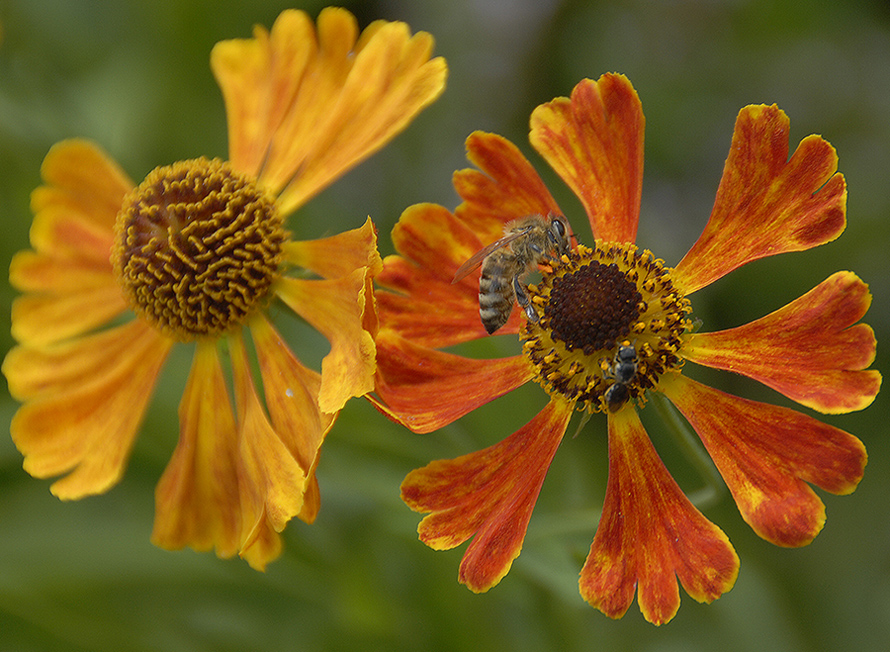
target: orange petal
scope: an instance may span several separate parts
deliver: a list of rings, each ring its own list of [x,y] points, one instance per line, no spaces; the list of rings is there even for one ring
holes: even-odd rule
[[[872,403],[880,387],[882,377],[878,371],[865,369],[874,361],[876,342],[872,329],[864,324],[855,324],[866,312],[872,300],[867,285],[851,272],[838,272],[803,296],[775,312],[744,326],[714,333],[692,335],[681,349],[684,357],[697,363],[742,374],[755,379],[808,407],[827,413],[841,413],[864,408]]]
[[[580,198],[590,221],[594,236],[598,241],[633,242],[636,236],[642,189],[644,120],[640,101],[630,82],[623,75],[605,74],[597,82],[587,79],[576,85],[570,98],[561,97],[536,108],[532,114],[530,142]]]
[[[418,433],[430,432],[449,424],[473,410],[509,392],[532,379],[534,370],[524,356],[490,360],[472,359],[419,346],[384,328],[378,335],[378,368],[376,392],[378,399],[368,397],[384,414]]]
[[[53,344],[88,331],[111,321],[127,308],[119,287],[112,283],[91,287],[87,286],[58,295],[30,294],[16,298],[12,305],[12,334],[20,342],[26,345],[40,347]]]
[[[279,335],[264,317],[260,315],[251,321],[250,328],[256,349],[263,381],[265,401],[272,423],[278,435],[304,471],[306,478],[303,489],[303,504],[298,517],[307,522],[313,522],[320,502],[315,471],[324,437],[333,425],[335,415],[320,412],[318,400],[322,376],[300,364]]]
[[[846,189],[843,175],[836,174],[837,156],[833,147],[819,136],[811,135],[804,139],[789,161],[789,118],[775,106],[760,105],[743,108],[737,119],[731,147],[710,219],[699,239],[678,265],[674,274],[674,283],[688,294],[711,283],[736,268],[757,259],[785,252],[806,250],[836,239],[845,228]]]
[[[847,433],[792,410],[738,398],[700,384],[676,373],[662,380],[660,388],[685,416],[698,434],[728,486],[743,517],[759,536],[777,545],[791,547],[806,545],[819,533],[825,521],[824,504],[806,483],[812,483],[831,493],[846,494],[853,491],[862,477],[867,459],[864,447],[858,439]]]
[[[3,370],[9,380],[11,394],[27,400],[13,418],[9,429],[15,444],[25,457],[24,469],[36,477],[45,478],[72,471],[53,484],[50,490],[61,499],[75,499],[106,491],[120,479],[158,375],[173,343],[140,321],[135,321],[107,332],[42,350],[19,347],[12,350],[4,361]]]
[[[311,61],[317,54],[314,25],[306,12],[292,10],[283,12],[274,23],[271,36],[265,28],[256,25],[253,39],[233,39],[217,43],[211,51],[211,67],[222,91],[226,107],[229,143],[229,160],[236,169],[254,177],[258,176],[272,144],[275,132],[284,120],[299,91]],[[274,190],[278,191],[285,181],[279,180]]]
[[[274,428],[287,443],[288,447],[304,469],[308,470],[316,458],[324,437],[333,424],[334,415],[320,412],[318,405],[318,396],[322,382],[320,374],[303,366],[295,357],[279,334],[261,314],[250,321],[251,334],[255,345],[263,382],[265,401]]]
[[[381,323],[384,328],[390,328],[416,343],[434,347],[448,346],[488,335],[479,317],[478,274],[471,274],[455,285],[451,282],[458,267],[484,246],[479,237],[446,209],[432,204],[418,204],[405,210],[393,231],[392,238],[397,250],[404,256],[388,256],[384,262],[384,268],[376,280],[381,286],[395,292],[377,292],[377,298]],[[515,316],[500,332],[518,333],[519,316]]]
[[[641,612],[648,621],[658,625],[668,622],[677,612],[680,603],[677,576],[688,594],[699,602],[711,602],[732,588],[738,573],[739,560],[726,535],[699,512],[684,495],[659,458],[634,410],[623,410],[609,416],[609,474],[602,516],[580,579],[581,594],[590,604],[611,618],[620,618],[630,606],[637,586]]]
[[[468,136],[466,143],[468,159],[480,170],[468,169],[457,171],[453,178],[455,189],[464,201],[455,211],[467,228],[480,239],[481,245],[464,257],[461,263],[480,248],[503,236],[503,227],[506,222],[532,214],[547,215],[551,213],[563,214],[536,171],[515,145],[501,136],[477,131]]]
[[[239,552],[239,556],[250,564],[252,568],[259,571],[265,571],[266,564],[280,557],[283,550],[283,543],[281,535],[271,526],[269,519],[260,516],[256,521],[254,529],[248,532],[245,537],[245,542]]]
[[[308,241],[292,241],[285,244],[285,254],[288,261],[293,264],[312,271],[324,278],[339,278],[345,276],[362,267],[368,267],[372,276],[376,276],[382,270],[382,262],[377,249],[377,233],[373,223],[369,217],[362,227],[330,237]]]
[[[210,61],[225,98],[229,120],[230,158],[237,169],[259,177],[273,193],[290,184],[279,199],[283,213],[289,212],[400,133],[415,116],[442,92],[447,69],[442,58],[430,59],[433,38],[422,32],[411,37],[405,23],[381,23],[371,24],[359,40],[355,17],[341,8],[324,8],[318,18],[317,34],[305,12],[285,11],[279,16],[270,32],[256,27],[253,39],[224,41],[215,46]]]
[[[218,557],[227,558],[238,552],[241,542],[241,513],[238,474],[236,470],[238,457],[238,435],[215,340],[199,340],[179,410],[180,438],[172,457],[156,489],[156,515],[152,538],[153,544],[166,549],[180,549],[186,546],[201,551],[215,547]]]
[[[88,141],[77,139],[61,141],[53,146],[45,158],[41,168],[41,175],[46,185],[38,188],[32,193],[31,204],[33,212],[37,215],[46,209],[61,210],[65,213],[81,216],[94,223],[96,227],[110,234],[126,193],[134,187],[133,183],[112,159],[96,145]]]
[[[275,144],[285,144],[286,150],[273,151],[282,161],[282,173],[295,176],[279,199],[285,213],[300,205],[347,171],[380,149],[408,126],[419,113],[443,92],[447,73],[446,61],[440,57],[430,58],[434,43],[431,34],[419,32],[412,37],[406,23],[378,21],[367,28],[352,51],[345,55],[352,66],[340,85],[327,98],[311,95],[307,103],[314,104],[317,119],[309,122],[302,107],[295,106],[285,122]],[[342,38],[339,28],[327,28],[324,9],[319,16],[319,38],[323,55],[326,50],[340,50],[330,43]],[[318,69],[324,73],[326,62],[321,59]]]
[[[125,309],[126,304],[114,278],[109,256],[113,240],[112,226],[124,196],[132,184],[106,155],[89,142],[76,140],[61,142],[52,148],[43,163],[42,174],[46,185],[34,190],[31,207],[36,215],[29,235],[34,251],[19,252],[10,265],[10,281],[13,286],[30,293],[16,300],[13,306],[13,335],[22,343],[34,346],[50,344],[85,332],[110,321]]]
[[[475,592],[483,592],[495,585],[506,575],[514,559],[519,555],[530,517],[552,459],[563,437],[572,412],[572,405],[561,401],[551,401],[531,422],[498,444],[481,451],[450,460],[439,460],[410,473],[401,485],[402,498],[413,510],[424,513],[433,512],[421,521],[418,531],[422,541],[436,550],[451,549],[476,534],[461,563],[459,580]]]
[[[321,411],[331,413],[338,412],[349,398],[365,394],[373,389],[376,364],[376,350],[372,336],[364,327],[365,308],[368,303],[366,280],[367,268],[361,268],[337,280],[310,280],[283,278],[276,284],[276,293],[289,307],[306,320],[329,340],[332,351],[322,360],[322,381],[318,399]]]
[[[276,532],[283,531],[288,521],[301,512],[306,478],[306,472],[270,423],[257,395],[242,337],[238,331],[228,338],[232,360],[240,442],[238,461],[238,469],[241,491],[241,508],[244,536],[241,545],[241,553],[259,543],[256,553],[265,548],[261,539],[266,523]],[[249,560],[251,565],[262,570],[271,559],[253,554]]]

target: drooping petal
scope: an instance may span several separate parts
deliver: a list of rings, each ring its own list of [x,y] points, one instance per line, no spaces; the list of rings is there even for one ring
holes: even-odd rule
[[[384,262],[384,268],[376,280],[383,287],[394,292],[378,292],[376,296],[383,327],[393,329],[412,342],[432,347],[441,347],[488,336],[479,315],[478,283],[479,273],[471,274],[456,284],[451,283],[457,268],[485,245],[478,236],[445,208],[431,204],[418,204],[405,210],[393,231],[393,241],[401,256],[388,256]],[[519,319],[518,314],[498,332],[515,334],[518,330]]]
[[[330,237],[307,241],[291,241],[284,244],[285,256],[290,263],[312,271],[324,278],[330,279],[341,278],[360,268],[367,267],[372,276],[379,274],[382,268],[382,262],[377,249],[377,233],[373,223],[369,217],[362,227],[341,233]]]
[[[256,176],[275,194],[285,188],[280,199],[282,210],[287,214],[353,166],[382,147],[443,91],[447,66],[441,58],[429,59],[434,39],[423,31],[411,37],[405,23],[372,23],[359,38],[355,17],[341,8],[325,8],[318,16],[317,34],[305,12],[285,11],[278,17],[270,33],[258,26],[253,39],[222,41],[212,50],[211,65],[224,94],[229,118],[230,157],[236,168]]]
[[[61,499],[68,500],[105,492],[121,478],[158,375],[173,343],[142,322],[134,321],[110,331],[43,349],[18,347],[10,351],[3,364],[3,372],[9,380],[10,392],[16,397],[26,401],[13,418],[9,429],[13,439],[24,458],[24,469],[36,477],[45,478],[72,471],[51,486],[51,491]]]
[[[179,441],[156,489],[156,514],[152,538],[153,544],[166,549],[175,550],[188,546],[201,552],[215,547],[218,557],[228,558],[240,551],[242,536],[240,482],[237,470],[238,450],[238,432],[215,340],[199,340],[179,410],[180,432]]]
[[[317,401],[322,381],[319,374],[303,366],[295,357],[280,336],[263,316],[259,315],[250,322],[251,334],[256,348],[263,384],[266,406],[275,430],[286,447],[298,462],[306,477],[303,488],[303,505],[298,516],[303,520],[310,523],[314,520],[319,504],[318,488],[314,473],[324,438],[334,423],[335,415],[321,412]]]
[[[827,413],[841,413],[862,409],[871,404],[881,385],[881,376],[878,371],[865,369],[874,361],[876,342],[872,329],[867,324],[855,324],[865,314],[871,302],[868,286],[851,272],[838,272],[803,296],[771,314],[740,327],[713,333],[693,334],[682,348],[684,357],[697,363],[742,374],[755,379],[808,407]]]
[[[414,510],[423,513],[432,512],[421,521],[418,530],[421,541],[438,550],[454,548],[476,534],[461,562],[459,580],[475,592],[487,591],[504,577],[520,552],[530,517],[551,461],[563,437],[573,409],[570,403],[553,400],[528,424],[498,444],[481,451],[450,460],[439,460],[410,473],[402,483],[401,492],[403,500]]]
[[[538,107],[532,112],[530,142],[579,197],[587,213],[596,240],[623,242],[635,242],[642,191],[644,120],[640,101],[630,82],[623,75],[605,74],[598,81],[584,80],[573,89],[571,98],[560,97]]]
[[[276,533],[283,531],[288,521],[301,512],[306,478],[306,471],[292,453],[267,418],[256,392],[241,334],[237,331],[228,338],[232,358],[239,436],[238,475],[240,480],[242,525],[243,531],[240,553],[255,569],[264,570],[267,563],[274,559],[259,553],[275,550],[275,545],[268,547],[270,536],[264,532],[269,527]]]
[[[845,228],[846,187],[843,176],[837,173],[837,156],[833,147],[819,136],[811,135],[802,140],[792,157],[788,158],[790,121],[775,105],[742,108],[737,119],[730,150],[711,216],[700,238],[675,269],[674,283],[688,294],[711,283],[736,268],[757,259],[786,252],[806,250],[836,239]]]
[[[580,575],[580,591],[585,600],[609,617],[620,618],[630,606],[637,586],[640,610],[648,621],[658,625],[668,622],[677,612],[680,603],[677,576],[688,594],[699,602],[711,602],[732,588],[738,573],[739,560],[726,535],[699,512],[689,501],[664,466],[645,432],[635,410],[627,409],[609,415],[609,474],[602,516],[589,555]]]
[[[700,384],[675,373],[671,378],[663,378],[660,388],[685,416],[698,434],[728,486],[743,517],[759,536],[777,545],[791,547],[806,545],[818,534],[824,524],[825,514],[823,503],[806,483],[810,483],[834,494],[850,494],[862,478],[867,458],[864,445],[854,436],[790,409],[741,399]]]
[[[532,379],[535,370],[523,356],[489,360],[472,359],[419,346],[399,336],[391,330],[383,329],[377,336],[378,358],[378,371],[375,391],[379,400],[372,396],[368,397],[383,413],[414,431],[420,433],[430,432],[449,424],[473,410],[509,392]]]
[[[374,307],[368,299],[367,268],[360,268],[341,278],[330,280],[311,280],[283,278],[276,283],[276,293],[290,308],[305,319],[328,339],[332,348],[322,361],[322,382],[318,400],[322,412],[333,413],[339,411],[348,399],[373,391],[376,365],[376,351],[373,337],[364,327],[365,309]]]
[[[530,163],[515,145],[501,136],[477,131],[467,137],[466,146],[468,159],[478,170],[466,169],[455,172],[453,178],[454,187],[464,202],[454,211],[467,228],[479,238],[482,245],[487,245],[503,236],[504,223],[532,214],[548,215],[562,213],[543,181]]]

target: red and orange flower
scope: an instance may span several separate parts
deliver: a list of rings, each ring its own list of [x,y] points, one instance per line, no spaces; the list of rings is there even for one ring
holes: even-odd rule
[[[871,302],[867,286],[852,272],[838,272],[789,305],[747,325],[713,333],[694,332],[688,296],[738,267],[765,256],[808,249],[837,238],[845,227],[846,189],[834,149],[818,135],[805,138],[789,158],[789,120],[776,106],[748,106],[740,112],[710,220],[691,251],[673,269],[635,245],[642,181],[644,119],[637,95],[626,77],[612,74],[577,84],[570,98],[558,98],[537,108],[531,116],[531,144],[582,200],[597,246],[580,246],[541,267],[541,282],[528,288],[530,311],[515,310],[502,332],[520,334],[522,354],[502,359],[472,359],[438,349],[483,337],[475,275],[452,285],[455,270],[477,250],[501,237],[506,223],[523,216],[563,214],[538,175],[515,146],[500,136],[476,132],[467,140],[468,159],[479,168],[457,171],[453,183],[464,202],[453,212],[432,204],[407,208],[392,234],[399,256],[387,257],[378,279],[380,323],[375,404],[387,415],[417,432],[430,432],[533,379],[546,389],[551,401],[531,422],[495,446],[450,460],[438,460],[406,476],[401,496],[413,510],[429,514],[419,524],[420,539],[435,549],[450,549],[472,538],[461,563],[459,579],[475,592],[486,591],[500,581],[519,554],[532,511],[548,469],[575,409],[608,414],[609,472],[603,514],[579,580],[583,598],[612,618],[623,616],[637,591],[642,615],[657,625],[671,620],[680,605],[677,577],[691,597],[708,603],[733,587],[739,560],[726,535],[693,506],[663,465],[637,416],[647,392],[665,395],[692,425],[727,484],[743,517],[760,536],[780,546],[809,544],[825,523],[824,506],[809,484],[837,494],[852,493],[863,474],[867,454],[858,438],[796,411],[734,397],[694,381],[681,372],[685,361],[746,375],[821,413],[843,413],[869,406],[879,390],[881,374],[868,368],[876,352],[872,328],[859,322]]]
[[[26,293],[12,305],[13,334],[19,343],[2,362],[12,395],[23,402],[9,428],[29,474],[42,478],[63,475],[50,489],[63,500],[104,492],[120,480],[159,374],[174,344],[191,341],[197,347],[179,411],[180,440],[157,488],[153,542],[164,548],[214,549],[223,558],[239,553],[258,570],[281,553],[281,531],[294,515],[311,523],[320,505],[315,470],[322,443],[344,402],[373,388],[374,363],[372,277],[381,269],[373,224],[320,240],[291,241],[283,219],[327,185],[388,142],[443,90],[447,67],[441,58],[431,58],[433,39],[423,31],[412,36],[404,23],[376,21],[359,34],[355,18],[344,9],[323,9],[316,24],[303,11],[284,11],[269,31],[257,26],[253,38],[223,41],[213,48],[210,63],[225,98],[229,132],[229,161],[195,159],[156,169],[137,187],[98,146],[79,139],[56,144],[41,167],[45,184],[33,193],[32,250],[17,253],[10,268],[11,284]],[[301,365],[263,313],[276,297],[322,333],[332,346],[318,373]],[[250,333],[263,391],[253,376],[244,330]],[[233,409],[223,363],[230,356],[235,404]]]

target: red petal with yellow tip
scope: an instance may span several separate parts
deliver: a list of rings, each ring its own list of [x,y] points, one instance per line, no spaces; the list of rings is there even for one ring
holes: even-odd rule
[[[572,405],[561,401],[551,401],[531,422],[498,444],[483,450],[451,460],[439,460],[410,473],[401,485],[402,499],[416,512],[433,512],[422,520],[418,529],[420,540],[436,550],[453,548],[475,535],[462,560],[458,579],[476,593],[488,590],[503,578],[520,552],[530,517],[551,461],[563,437],[572,412]]]
[[[728,486],[743,517],[759,536],[777,545],[791,547],[806,545],[819,533],[825,521],[824,504],[806,483],[811,483],[831,493],[846,494],[854,490],[863,475],[867,457],[863,444],[850,434],[789,409],[738,398],[700,384],[676,373],[671,379],[663,379],[660,388],[685,416],[698,434]]]
[[[467,138],[466,145],[468,159],[480,170],[466,169],[458,171],[453,176],[454,187],[464,201],[455,212],[469,229],[477,235],[484,246],[503,236],[503,225],[507,222],[532,214],[546,216],[552,213],[561,215],[561,211],[537,172],[514,144],[499,135],[476,131]]]
[[[688,594],[699,602],[711,602],[732,588],[738,573],[739,560],[726,535],[699,512],[685,496],[660,460],[634,410],[623,410],[609,416],[609,473],[603,512],[589,555],[581,572],[580,591],[585,600],[609,617],[620,618],[631,605],[636,587],[641,611],[648,621],[658,625],[668,622],[677,612],[680,603],[677,576]]]
[[[333,279],[343,277],[362,267],[367,267],[371,276],[376,276],[382,270],[382,262],[377,249],[377,234],[373,222],[368,218],[362,227],[325,238],[308,241],[293,241],[285,243],[284,247],[286,259],[291,263],[312,271],[324,278]]]
[[[321,411],[332,413],[340,410],[349,398],[362,395],[373,390],[376,364],[376,351],[372,335],[364,329],[364,314],[368,301],[366,284],[367,268],[356,270],[347,276],[333,280],[309,280],[282,278],[276,283],[276,293],[291,309],[304,318],[328,339],[331,345],[331,352],[322,360],[322,382],[318,400]]]
[[[478,360],[438,351],[414,344],[385,328],[377,335],[378,367],[376,393],[380,400],[368,397],[386,415],[418,433],[430,432],[451,423],[473,410],[511,391],[532,379],[535,370],[523,356],[489,360]]]
[[[32,193],[31,202],[32,211],[37,215],[48,208],[84,217],[106,232],[111,233],[124,196],[134,187],[133,183],[114,161],[101,149],[91,142],[78,139],[60,141],[52,147],[45,158],[41,168],[41,175],[46,185],[38,188]]]
[[[682,349],[683,356],[696,363],[739,373],[757,380],[798,402],[821,412],[840,413],[866,408],[872,402],[880,388],[881,376],[878,371],[865,369],[874,361],[876,344],[874,333],[868,325],[856,323],[866,312],[872,300],[867,285],[851,272],[838,272],[809,292],[786,306],[762,318],[740,327],[718,332],[692,335]]]
[[[151,542],[162,548],[174,550],[188,546],[199,551],[215,548],[218,556],[225,558],[231,557],[240,549],[242,537],[240,482],[237,470],[238,450],[238,433],[215,341],[199,340],[197,346],[191,370],[179,409],[180,431],[179,441],[156,489],[156,516]]]
[[[560,97],[538,107],[532,112],[530,142],[579,197],[588,215],[594,236],[598,240],[621,242],[634,242],[637,230],[642,189],[644,121],[640,100],[627,78],[622,75],[605,74],[597,82],[587,79],[576,85],[570,98]]]
[[[802,141],[790,159],[788,158],[790,121],[775,105],[742,108],[737,119],[731,147],[710,219],[699,239],[675,269],[674,283],[688,294],[713,282],[734,269],[757,259],[786,252],[806,250],[837,238],[845,227],[846,186],[843,176],[837,173],[837,156],[833,147],[819,136],[811,135]]]
[[[479,272],[472,273],[456,284],[452,284],[455,270],[486,244],[459,219],[444,208],[431,204],[419,204],[406,209],[393,231],[393,242],[402,256],[389,256],[384,261],[384,268],[376,280],[383,287],[394,292],[378,292],[376,296],[382,327],[394,330],[416,343],[432,347],[446,346],[487,336],[479,314],[478,284]],[[518,333],[518,316],[504,327],[501,332]]]
[[[4,361],[3,370],[9,380],[11,393],[27,400],[12,419],[10,431],[15,444],[25,457],[24,469],[36,477],[50,477],[71,471],[67,476],[55,482],[50,489],[60,498],[67,500],[104,492],[120,479],[158,375],[173,343],[140,321],[135,321],[105,333],[42,350],[19,347],[12,350]]]

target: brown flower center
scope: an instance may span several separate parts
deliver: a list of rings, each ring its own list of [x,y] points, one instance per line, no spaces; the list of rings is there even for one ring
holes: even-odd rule
[[[116,273],[133,310],[164,333],[181,340],[221,334],[239,325],[262,305],[274,280],[278,277],[283,245],[287,238],[273,198],[258,188],[250,178],[236,173],[227,162],[200,158],[155,169],[126,197],[116,223],[116,237],[112,260]]]
[[[643,399],[644,390],[655,386],[661,373],[680,366],[682,361],[676,354],[680,345],[680,336],[692,326],[688,316],[691,310],[688,300],[674,289],[668,269],[648,251],[641,252],[632,244],[607,243],[594,250],[581,246],[554,263],[551,272],[544,272],[541,284],[529,286],[528,295],[540,319],[526,321],[521,332],[524,353],[537,368],[536,380],[552,395],[560,395],[591,411],[616,411],[628,403]]]

